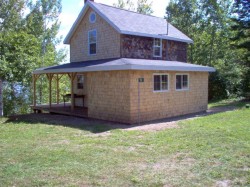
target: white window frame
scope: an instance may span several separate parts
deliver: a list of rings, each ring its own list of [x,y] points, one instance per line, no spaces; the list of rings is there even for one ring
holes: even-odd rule
[[[97,30],[95,29],[91,29],[93,30],[89,30],[88,33],[88,55],[96,55],[97,53]],[[92,32],[95,31],[96,33],[96,43],[95,41],[96,47],[96,53],[94,54],[90,54],[90,44],[94,44],[95,43],[90,43],[90,39],[89,35],[90,37],[90,32]]]
[[[154,38],[153,45],[153,57],[162,57],[162,39],[158,38]],[[160,56],[156,55],[155,54],[155,48],[160,48]],[[160,46],[156,45],[155,44],[155,40],[160,40]]]
[[[170,78],[170,77],[168,73],[154,73],[153,76],[153,92],[168,92],[170,87],[170,80],[169,82]],[[154,76],[157,75],[161,75],[159,76],[163,75],[167,75],[168,79],[167,84],[167,89],[166,90],[162,90],[162,80],[160,77],[160,90],[154,90]]]
[[[176,74],[175,75],[175,90],[178,91],[185,91],[189,90],[190,78],[190,77],[188,73],[178,73]],[[177,89],[176,84],[177,79],[176,76],[178,75],[182,75],[180,76],[187,75],[187,80],[188,78],[187,85],[188,83],[187,88],[183,88],[183,82],[182,83],[181,81],[181,86],[182,88],[181,89]],[[183,79],[182,77],[182,82],[183,80]]]
[[[91,12],[89,15],[89,22],[91,23],[95,23],[96,21],[96,13],[95,12]],[[91,19],[91,15],[95,15],[95,19],[92,21]]]

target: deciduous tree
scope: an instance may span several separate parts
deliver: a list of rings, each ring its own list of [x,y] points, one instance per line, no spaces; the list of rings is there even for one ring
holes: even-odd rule
[[[4,81],[4,111],[5,115],[16,113],[24,113],[28,111],[31,100],[31,74],[33,70],[39,67],[44,66],[58,64],[60,60],[64,57],[64,54],[56,50],[56,46],[60,40],[56,37],[60,25],[58,18],[61,11],[61,0],[39,0],[35,1],[23,0],[8,0],[10,1],[0,0],[1,9],[0,12],[0,31],[1,29],[0,38],[0,76]]]
[[[119,0],[117,1],[119,2],[112,4],[116,7],[129,10],[138,12],[139,13],[145,14],[149,14],[149,15],[153,13],[153,11],[151,7],[152,7],[152,2],[148,2],[148,0],[137,0],[136,6],[135,4],[134,4],[132,0]]]
[[[230,8],[232,1],[228,0],[171,0],[166,10],[167,18],[170,22],[194,40],[194,44],[190,45],[188,49],[188,60],[193,63],[212,66],[216,68],[218,71],[210,76],[210,84],[209,91],[210,99],[214,98],[225,97],[236,94],[240,94],[243,75],[244,73],[244,67],[238,64],[238,60],[241,58],[241,54],[237,51],[233,50],[230,44],[230,38],[232,35],[232,31],[230,27],[230,17],[231,13]]]

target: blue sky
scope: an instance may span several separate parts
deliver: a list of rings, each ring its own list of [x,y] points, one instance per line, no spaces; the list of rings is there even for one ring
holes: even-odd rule
[[[84,5],[84,0],[62,0],[62,12],[59,18],[61,22],[61,26],[59,32],[59,36],[62,36],[64,40],[66,36],[77,17]],[[159,17],[164,17],[166,8],[169,2],[169,0],[152,0],[152,8],[154,12],[153,15]],[[112,6],[115,2],[116,4],[118,0],[95,0],[95,2],[105,4],[110,5]],[[59,44],[59,48],[65,47],[68,48],[68,46],[63,44],[63,40],[60,45]],[[136,4],[137,0],[131,0],[135,3],[133,4]],[[150,0],[147,1],[150,2]]]

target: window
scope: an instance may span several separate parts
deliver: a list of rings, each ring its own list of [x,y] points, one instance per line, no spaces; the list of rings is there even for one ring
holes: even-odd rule
[[[77,89],[83,89],[84,80],[84,76],[82,75],[77,75]]]
[[[188,74],[178,74],[180,75],[176,75],[176,90],[188,90],[189,88],[189,79],[188,81],[189,77]]]
[[[154,41],[153,49],[154,55],[154,57],[162,57],[162,40],[160,39],[155,38]]]
[[[88,32],[88,38],[89,50],[89,54],[92,55],[96,54],[97,38],[97,34],[96,30],[92,30]]]
[[[95,23],[96,19],[96,14],[93,12],[91,12],[89,16],[89,22],[91,23]]]
[[[168,74],[155,74],[154,77],[154,91],[168,91],[169,82],[168,78]]]

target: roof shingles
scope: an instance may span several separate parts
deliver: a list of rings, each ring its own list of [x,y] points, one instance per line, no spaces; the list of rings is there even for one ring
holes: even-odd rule
[[[165,19],[149,15],[139,14],[139,13],[126,10],[106,5],[92,2],[88,1],[84,7],[75,23],[72,27],[70,31],[64,41],[64,43],[69,44],[69,41],[73,33],[83,17],[86,12],[84,10],[90,7],[93,9],[117,30],[120,34],[126,34],[142,36],[160,38],[190,43],[194,42],[187,36],[165,20]]]

